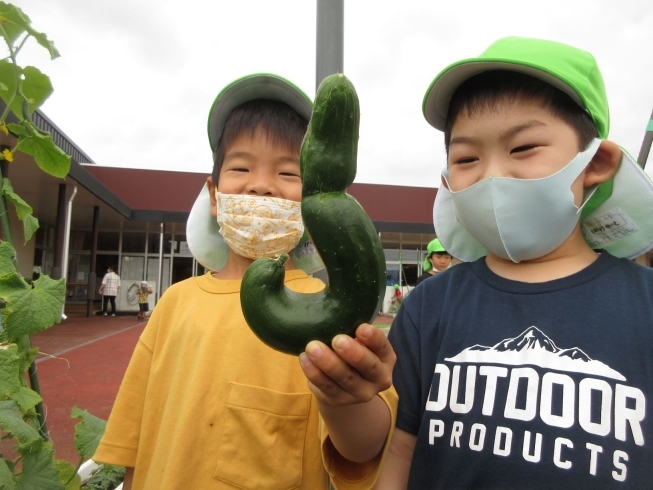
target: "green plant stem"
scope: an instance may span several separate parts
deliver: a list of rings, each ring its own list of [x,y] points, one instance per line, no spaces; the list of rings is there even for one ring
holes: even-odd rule
[[[18,71],[18,66],[16,63],[16,54],[14,50],[12,45],[8,41],[6,32],[3,26],[0,23],[0,33],[5,41],[9,50],[10,55],[12,62],[14,66],[15,80],[15,90],[10,99],[3,113],[0,117],[0,122],[4,122],[6,119],[10,111],[14,101],[19,92],[19,87],[20,79]]]
[[[4,240],[8,242],[15,250],[14,243],[9,218],[8,209],[5,198],[4,194],[0,194],[0,221]],[[12,261],[17,273],[19,270],[18,261],[16,256],[12,257]],[[0,189],[3,189],[4,179],[1,170],[0,171]]]
[[[51,439],[48,432],[44,415],[43,404],[41,400],[35,407],[36,412],[39,425],[38,430],[42,438],[47,441]],[[36,370],[35,360],[30,365],[28,370],[31,389],[40,395],[40,387]],[[29,346],[31,347],[31,344],[29,336],[25,336]]]
[[[81,455],[78,463],[74,471],[69,480],[64,483],[64,487],[65,487],[74,479],[82,465],[84,461],[84,457],[81,457]]]
[[[21,50],[25,44],[27,40],[31,37],[31,34],[27,33],[26,34],[25,36],[18,47],[13,53],[13,58],[12,58],[15,62],[15,58]]]
[[[4,194],[0,198],[0,221],[2,229],[3,235],[4,240],[9,242],[13,247],[13,239],[9,219],[8,211]],[[4,179],[0,171],[0,189],[4,181]]]

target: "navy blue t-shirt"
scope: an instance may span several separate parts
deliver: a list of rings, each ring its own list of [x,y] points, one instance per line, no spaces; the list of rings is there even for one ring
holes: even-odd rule
[[[390,331],[390,341],[399,357],[392,377],[399,396],[397,427],[417,436],[408,488],[417,490],[440,489],[653,489],[653,426],[652,422],[653,388],[653,270],[603,252],[593,264],[572,276],[544,283],[531,284],[503,279],[489,270],[484,259],[454,267],[427,280],[407,295]]]

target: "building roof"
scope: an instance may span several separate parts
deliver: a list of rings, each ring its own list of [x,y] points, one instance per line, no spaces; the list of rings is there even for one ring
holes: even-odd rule
[[[84,165],[85,169],[132,209],[132,218],[142,220],[153,219],[148,212],[158,212],[173,213],[178,216],[187,216],[200,190],[205,183],[208,174],[185,172],[123,168],[93,165]],[[356,198],[375,224],[378,231],[387,231],[421,233],[433,233],[433,224],[432,211],[437,189],[431,188],[395,186],[355,183],[348,190],[349,194]]]
[[[208,175],[199,173],[98,166],[44,114],[38,110],[34,114],[34,122],[39,128],[52,134],[55,143],[72,156],[70,173],[65,180],[57,179],[40,171],[30,157],[18,152],[10,174],[13,185],[34,208],[34,213],[44,222],[53,225],[57,222],[58,200],[63,185],[72,190],[72,184],[81,186],[80,191],[74,201],[73,226],[84,228],[92,225],[94,207],[105,204],[109,207],[100,214],[104,226],[119,226],[123,219],[139,222],[185,223],[194,202]],[[430,188],[354,183],[348,190],[349,194],[356,198],[371,218],[379,232],[396,233],[434,234],[432,211],[437,189]],[[65,194],[66,200],[73,197],[69,189]],[[0,109],[4,108],[4,102],[0,99]]]
[[[112,192],[133,210],[151,210],[173,212],[189,212],[200,190],[206,181],[207,174],[184,172],[123,168],[92,165],[85,165],[85,169],[100,181]]]

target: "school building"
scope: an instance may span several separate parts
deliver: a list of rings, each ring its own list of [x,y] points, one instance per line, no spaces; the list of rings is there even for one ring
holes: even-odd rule
[[[10,180],[16,193],[31,205],[41,225],[32,240],[23,245],[22,224],[9,204],[13,236],[17,249],[20,272],[27,277],[39,271],[55,278],[65,277],[67,281],[66,311],[86,311],[89,315],[101,309],[98,288],[108,266],[112,265],[121,277],[122,285],[117,301],[118,311],[134,311],[138,309],[135,290],[143,279],[154,287],[153,303],[173,283],[204,273],[204,269],[192,256],[186,242],[186,223],[192,206],[209,174],[108,167],[98,165],[44,114],[36,111],[33,119],[38,128],[51,133],[56,144],[72,157],[71,169],[66,179],[59,179],[42,172],[31,158],[21,153],[16,153],[14,162],[2,162],[2,174]],[[435,237],[432,219],[432,210],[437,189],[386,185],[354,184],[348,190],[359,202],[373,221],[385,250],[387,265],[387,283],[390,290],[392,285],[412,286],[421,272],[425,246]],[[12,135],[1,134],[0,145],[13,146]]]

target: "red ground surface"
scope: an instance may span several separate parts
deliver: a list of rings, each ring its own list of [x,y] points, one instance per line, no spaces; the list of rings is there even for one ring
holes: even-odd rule
[[[71,409],[75,406],[87,410],[94,415],[107,420],[133,350],[146,323],[137,321],[134,316],[96,317],[71,316],[60,324],[32,336],[32,345],[40,350],[36,363],[38,376],[45,408],[47,428],[54,443],[55,457],[77,465],[79,457],[73,446],[74,436],[74,426],[79,420],[70,418]],[[12,452],[12,441],[1,441],[0,453],[10,456]],[[389,324],[394,320],[391,316],[379,315],[373,322],[378,325]]]
[[[73,446],[74,426],[79,420],[70,418],[71,409],[76,406],[106,420],[108,417],[130,358],[145,323],[137,321],[135,317],[95,317],[89,318],[71,316],[62,323],[32,336],[32,345],[50,356],[39,354],[36,365],[42,397],[44,401],[47,428],[54,443],[55,457],[76,464],[79,458]],[[7,440],[0,443],[0,452],[7,454],[12,452]]]

